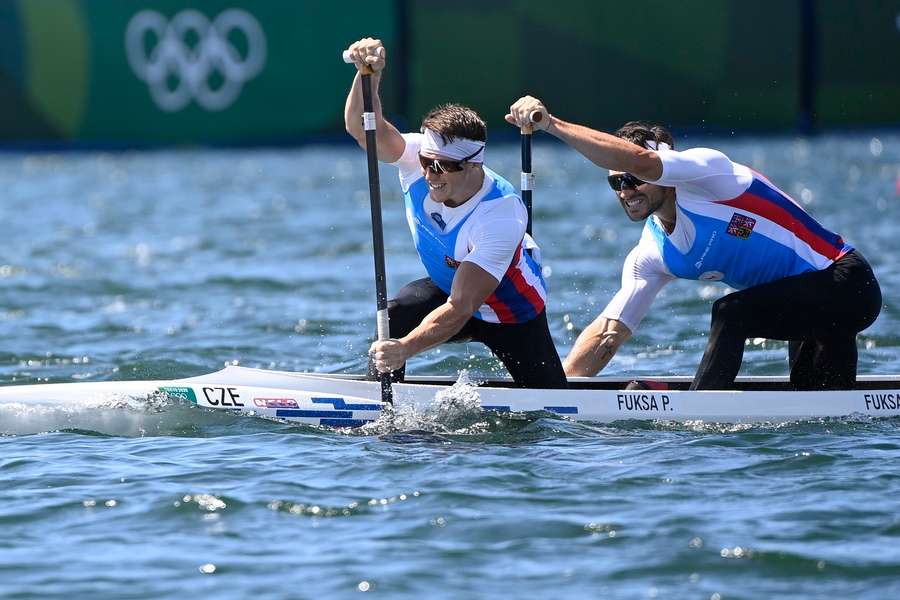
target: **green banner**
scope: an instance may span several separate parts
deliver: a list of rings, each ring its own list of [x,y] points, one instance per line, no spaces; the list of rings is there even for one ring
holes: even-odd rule
[[[502,117],[510,103],[525,93],[538,96],[562,117],[611,129],[630,119],[648,119],[676,126],[710,126],[723,128],[792,127],[796,118],[798,39],[797,3],[768,0],[757,2],[710,2],[706,0],[622,2],[585,2],[577,0],[556,0],[551,6],[521,0],[491,2],[459,1],[451,3],[411,2],[412,91],[411,111],[416,118],[437,102],[454,100],[474,106],[492,126],[504,126]],[[466,38],[449,43],[446,36],[432,35],[430,23],[453,22],[458,31],[466,31]]]
[[[386,110],[398,124],[417,124],[427,110],[447,100],[472,105],[495,131],[507,127],[502,118],[511,102],[528,93],[539,97],[559,116],[609,130],[632,118],[654,120],[675,128],[707,128],[715,130],[795,129],[807,107],[816,126],[900,124],[900,7],[896,0],[725,1],[691,0],[649,0],[628,4],[611,1],[558,0],[550,6],[525,0],[455,1],[350,0],[339,4],[282,0],[8,0],[0,3],[0,142],[72,142],[81,144],[260,143],[295,142],[320,134],[333,135],[343,131],[342,105],[354,70],[341,62],[340,53],[349,43],[366,35],[382,37],[392,57],[382,93]]]
[[[824,0],[817,3],[819,55],[817,78],[816,117],[819,124],[824,126],[887,123],[900,123],[900,3],[895,0],[867,0],[859,2],[848,2],[844,0]]]
[[[4,106],[16,104],[24,129],[0,125],[0,136],[8,140],[46,135],[52,139],[68,139],[86,143],[177,143],[181,142],[256,143],[287,141],[342,128],[343,101],[355,70],[341,62],[341,50],[363,35],[381,36],[389,45],[395,38],[395,2],[351,0],[337,4],[315,2],[200,0],[185,2],[181,0],[20,0],[4,9],[2,29],[16,33],[0,42],[5,54],[0,84]]]

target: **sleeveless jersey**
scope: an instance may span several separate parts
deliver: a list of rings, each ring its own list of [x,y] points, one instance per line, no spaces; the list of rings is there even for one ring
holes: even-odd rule
[[[667,234],[657,216],[648,217],[639,244],[629,254],[622,269],[622,287],[600,315],[621,321],[633,332],[646,314],[656,295],[666,283],[676,278],[723,282],[736,289],[743,289],[811,271],[823,270],[853,249],[838,235],[824,228],[797,203],[762,175],[712,149],[696,148],[684,151],[662,150],[656,152],[663,163],[663,176],[654,184],[676,188],[676,222],[674,231]]]
[[[840,236],[824,228],[789,197],[758,173],[753,173],[751,183],[745,192],[732,199],[709,201],[697,200],[690,198],[678,199],[679,210],[678,219],[689,218],[695,234],[693,244],[686,252],[677,248],[655,218],[649,218],[647,223],[668,271],[677,278],[701,280],[721,280],[733,288],[742,289],[806,272],[824,269],[853,248],[845,243]]]
[[[479,205],[448,229],[444,230],[436,223],[432,215],[425,214],[424,203],[430,191],[424,176],[413,181],[404,192],[407,220],[420,258],[429,276],[440,289],[449,295],[456,271],[469,249],[462,248],[463,254],[458,256],[457,239],[464,224],[469,220],[483,217],[482,206],[486,207],[492,202],[515,195],[515,191],[511,184],[489,169],[484,167],[485,175],[492,180],[491,188],[478,201]],[[498,286],[474,316],[485,321],[500,323],[518,323],[530,321],[544,310],[547,291],[540,267],[530,253],[523,250],[523,245],[530,241],[527,235],[513,253],[512,259]]]

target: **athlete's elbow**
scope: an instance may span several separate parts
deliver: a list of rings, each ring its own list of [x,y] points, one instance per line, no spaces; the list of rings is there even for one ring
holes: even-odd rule
[[[643,180],[654,181],[658,179],[662,176],[662,162],[656,152],[642,148],[629,155],[621,164],[621,170],[630,173]]]
[[[451,321],[459,323],[460,328],[464,325],[466,321],[473,316],[481,304],[469,298],[451,296],[447,301],[449,312],[448,316]]]
[[[366,147],[364,131],[360,125],[345,120],[345,130],[357,143],[361,148],[365,149]]]

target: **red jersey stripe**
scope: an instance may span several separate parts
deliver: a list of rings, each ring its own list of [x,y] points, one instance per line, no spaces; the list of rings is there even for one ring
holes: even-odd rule
[[[718,203],[728,205],[763,217],[790,231],[810,246],[814,251],[827,258],[834,260],[841,256],[841,249],[835,247],[827,241],[811,232],[808,228],[782,208],[763,198],[749,193],[744,193],[736,198]]]

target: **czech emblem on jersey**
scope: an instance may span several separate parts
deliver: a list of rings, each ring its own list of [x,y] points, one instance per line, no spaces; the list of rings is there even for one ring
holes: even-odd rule
[[[461,262],[454,259],[447,255],[445,255],[444,260],[445,260],[445,264],[451,268],[458,268]]]
[[[727,234],[735,236],[744,239],[748,239],[751,234],[756,222],[756,220],[750,217],[738,213],[734,213],[727,227]]]

